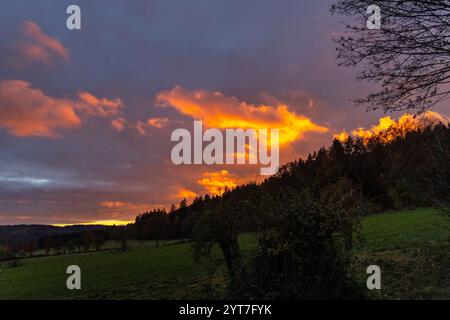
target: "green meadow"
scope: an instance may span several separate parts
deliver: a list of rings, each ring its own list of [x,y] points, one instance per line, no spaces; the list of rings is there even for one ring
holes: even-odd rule
[[[15,268],[0,267],[0,299],[193,299],[203,299],[226,298],[226,274],[219,250],[215,251],[211,260],[195,262],[190,243],[169,243],[159,247],[149,245],[141,247],[136,245],[126,252],[121,252],[115,249],[97,252],[24,259],[23,265]],[[359,284],[365,288],[366,269],[369,264],[378,264],[382,271],[382,289],[369,292],[369,298],[378,299],[450,299],[450,220],[443,214],[431,208],[420,208],[414,210],[386,213],[365,217],[362,222],[362,230],[355,254],[354,271]],[[82,271],[82,289],[70,291],[66,287],[66,268],[70,265],[79,265]],[[250,249],[256,241],[248,234],[240,237],[241,247],[244,251]]]

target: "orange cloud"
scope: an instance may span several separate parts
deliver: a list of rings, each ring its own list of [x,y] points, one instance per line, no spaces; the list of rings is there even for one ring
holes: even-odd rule
[[[178,199],[183,199],[183,198],[187,199],[191,199],[196,197],[197,195],[196,193],[188,189],[184,188],[180,188],[178,191],[177,196]]]
[[[286,105],[279,105],[275,107],[263,105],[257,106],[241,102],[236,97],[226,97],[221,92],[195,91],[190,91],[176,85],[172,90],[160,92],[157,96],[156,101],[162,106],[169,105],[175,108],[183,114],[190,116],[194,118],[203,120],[204,124],[209,127],[220,128],[265,129],[280,129],[280,144],[289,143],[302,138],[306,132],[318,132],[323,133],[328,131],[328,128],[318,125],[305,116],[296,114],[295,112],[289,110]]]
[[[160,206],[153,205],[142,203],[136,203],[117,201],[103,201],[98,204],[105,209],[102,210],[107,210],[108,217],[114,217],[114,220],[125,220],[133,217],[141,213],[157,208],[162,207]]]
[[[24,81],[16,80],[9,80],[5,81],[0,81],[0,127],[6,129],[10,134],[21,137],[32,136],[55,136],[57,130],[76,127],[81,124],[81,120],[75,112],[73,105],[69,101],[57,99],[47,96],[40,90],[31,88],[30,84]]]
[[[70,54],[68,49],[58,40],[45,34],[35,22],[31,21],[25,21],[21,27],[21,32],[24,37],[25,38],[13,46],[16,52],[16,61],[22,65],[30,62],[37,61],[49,66],[53,65],[53,60],[58,58],[66,61],[70,61]]]
[[[119,118],[112,120],[110,123],[113,129],[114,129],[119,132],[124,130],[127,122],[126,123],[126,119],[119,117]]]
[[[448,119],[436,112],[430,111],[426,111],[423,115],[413,116],[407,113],[403,115],[396,121],[389,116],[381,118],[378,124],[373,126],[369,130],[361,127],[354,130],[350,133],[355,137],[363,139],[364,143],[368,143],[372,139],[376,138],[385,144],[400,136],[404,136],[409,132],[418,131],[430,125],[434,125],[438,123],[448,123]],[[349,138],[350,134],[345,131],[343,131],[334,135],[335,138],[344,143]]]
[[[120,99],[110,100],[106,98],[98,98],[88,92],[80,92],[78,95],[80,99],[83,103],[77,105],[78,109],[83,110],[87,115],[92,116],[100,116],[104,117],[113,116],[118,114],[121,107],[122,107],[122,103]]]
[[[128,204],[127,203],[119,201],[103,201],[105,202],[100,202],[99,204],[104,207],[111,208],[119,208],[124,206]]]
[[[344,142],[348,140],[349,136],[349,135],[346,131],[342,131],[342,132],[334,134],[334,139],[336,139],[340,141],[340,142]]]
[[[82,122],[81,117],[100,116],[108,116],[116,113],[120,100],[111,101],[106,99],[98,99],[87,93],[83,93],[98,100],[96,104],[81,98],[77,100],[61,99],[48,96],[38,89],[32,88],[30,83],[19,80],[5,80],[0,82],[0,128],[3,128],[13,135],[21,137],[37,136],[50,137],[58,137],[60,130],[69,129],[80,126]]]
[[[207,172],[203,173],[203,178],[198,180],[198,182],[209,194],[214,195],[219,195],[223,193],[227,189],[231,189],[237,186],[237,180],[231,177],[230,173],[226,170],[222,170],[215,172]]]
[[[155,127],[156,128],[162,128],[167,125],[168,121],[169,121],[168,118],[163,117],[161,118],[152,118],[148,119],[147,123],[151,126]]]
[[[162,118],[151,118],[149,119],[145,122],[141,121],[137,121],[134,127],[141,135],[145,135],[147,134],[147,130],[151,127],[155,128],[160,129],[167,125],[168,121],[170,120],[164,117]]]

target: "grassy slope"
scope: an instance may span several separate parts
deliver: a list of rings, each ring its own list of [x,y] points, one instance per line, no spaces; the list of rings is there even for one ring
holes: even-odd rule
[[[421,208],[414,210],[401,212],[380,214],[368,217],[363,220],[363,240],[358,251],[357,260],[355,270],[360,283],[364,287],[367,276],[364,269],[369,265],[374,264],[380,266],[382,273],[382,290],[369,291],[369,297],[375,299],[450,299],[450,220],[442,214],[428,208]]]
[[[26,260],[24,266],[17,268],[3,269],[0,273],[0,299],[35,298],[188,298],[194,299],[205,297],[215,298],[217,290],[223,288],[225,281],[220,268],[211,279],[208,266],[195,264],[191,253],[190,244],[177,244],[156,248],[144,248],[132,250],[126,253],[116,252],[106,252],[39,258]],[[381,266],[383,291],[371,292],[372,298],[450,298],[450,246],[447,240],[449,234],[450,222],[440,214],[431,209],[416,209],[416,210],[370,216],[363,220],[363,241],[358,251],[358,258],[355,268],[362,286],[365,282],[365,267],[370,264],[377,264]],[[82,270],[82,290],[68,291],[65,286],[66,276],[65,272],[67,265],[78,264]],[[241,238],[241,247],[248,248],[254,240],[247,234]]]
[[[442,214],[438,214],[435,210],[428,208],[419,208],[419,209],[397,212],[388,212],[381,214],[369,216],[363,219],[362,224],[362,233],[363,239],[359,249],[371,252],[408,247],[425,244],[431,241],[440,241],[446,238],[450,235],[450,223],[447,217]]]

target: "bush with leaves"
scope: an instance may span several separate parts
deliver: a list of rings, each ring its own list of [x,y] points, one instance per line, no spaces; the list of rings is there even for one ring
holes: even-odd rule
[[[355,296],[350,276],[352,239],[352,232],[358,228],[359,205],[355,190],[347,180],[342,180],[321,190],[306,189],[300,193],[292,189],[279,186],[270,186],[269,190],[265,190],[258,216],[258,245],[253,258],[243,266],[233,283],[234,294],[238,297],[265,299],[299,299],[343,298]]]

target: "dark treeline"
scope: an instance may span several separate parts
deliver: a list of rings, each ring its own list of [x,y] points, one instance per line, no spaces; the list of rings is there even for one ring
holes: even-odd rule
[[[45,255],[52,254],[62,254],[73,253],[91,250],[101,250],[106,241],[111,240],[122,241],[130,238],[127,228],[115,226],[108,227],[106,226],[96,226],[96,229],[82,231],[70,233],[54,234],[43,236],[37,238],[24,241],[1,241],[1,246],[5,252],[11,253],[3,258],[0,253],[0,260],[7,260],[7,257],[20,256],[25,257],[30,256],[35,256],[37,250],[44,250]],[[125,242],[121,247],[127,246]],[[44,253],[39,254],[44,256]]]

